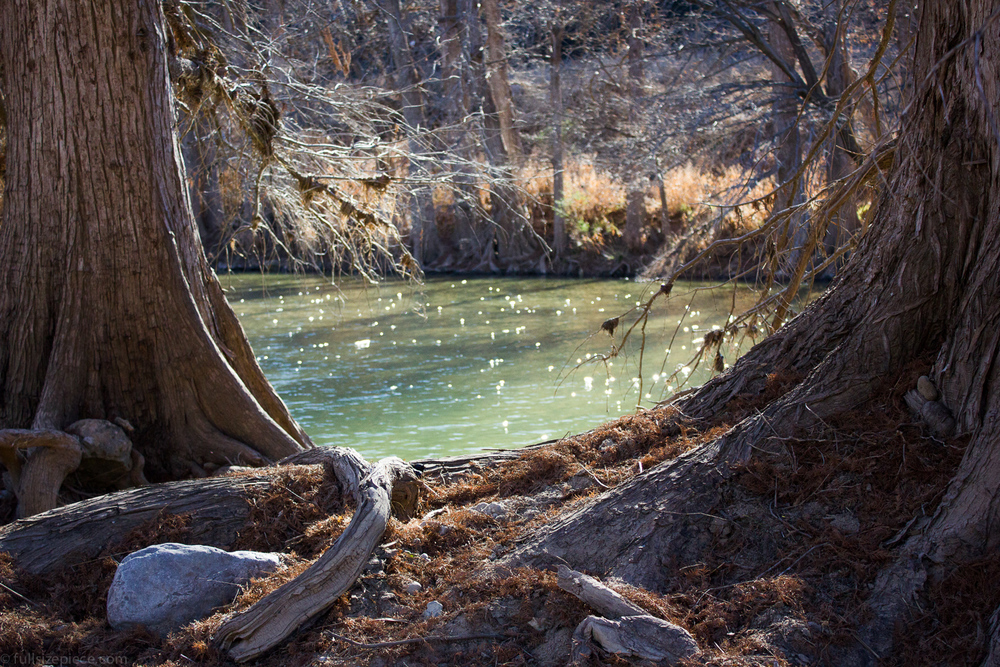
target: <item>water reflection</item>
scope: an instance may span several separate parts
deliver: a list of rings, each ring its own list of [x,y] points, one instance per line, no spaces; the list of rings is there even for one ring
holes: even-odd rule
[[[734,303],[738,309],[750,303],[753,294],[747,289],[706,292],[698,284],[677,285],[667,311],[660,307],[647,325],[642,380],[638,368],[638,330],[624,356],[600,362],[613,340],[600,329],[602,322],[636,305],[653,286],[620,280],[574,280],[531,278],[431,278],[419,289],[399,282],[366,287],[346,279],[336,286],[323,276],[223,275],[223,283],[266,374],[295,416],[317,444],[352,446],[368,457],[395,455],[409,459],[523,445],[589,429],[603,421],[635,409],[640,392],[646,405],[665,397],[690,373],[689,383],[703,383],[711,363],[704,363],[693,372],[686,364],[706,332],[724,325]],[[730,363],[737,351],[728,344],[723,349]]]

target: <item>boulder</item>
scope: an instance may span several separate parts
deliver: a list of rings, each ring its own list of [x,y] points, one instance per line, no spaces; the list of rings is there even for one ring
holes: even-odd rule
[[[210,546],[167,543],[148,547],[130,554],[119,565],[108,593],[107,610],[109,625],[118,630],[142,625],[152,633],[162,636],[191,622],[208,616],[218,607],[231,603],[240,591],[241,586],[254,578],[263,576],[277,569],[282,563],[280,554],[243,551],[227,552]]]

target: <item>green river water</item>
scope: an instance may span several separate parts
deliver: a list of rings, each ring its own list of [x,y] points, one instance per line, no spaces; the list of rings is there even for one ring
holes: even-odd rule
[[[487,448],[511,448],[580,432],[635,409],[639,392],[638,346],[627,346],[626,353],[604,364],[594,356],[609,353],[613,339],[600,330],[601,323],[628,310],[660,285],[620,280],[578,280],[547,278],[431,277],[421,286],[392,281],[373,286],[342,278],[335,286],[327,276],[238,274],[221,276],[227,295],[242,322],[264,372],[317,445],[351,446],[370,459],[394,454],[406,459],[467,453]],[[723,326],[735,301],[736,309],[750,305],[754,293],[743,287],[708,291],[699,283],[677,284],[666,309],[659,300],[647,327],[642,376],[642,403],[648,406],[668,396],[690,369],[685,367],[706,331]],[[690,373],[690,385],[706,381],[711,359]],[[726,345],[725,360],[732,364],[737,351]]]

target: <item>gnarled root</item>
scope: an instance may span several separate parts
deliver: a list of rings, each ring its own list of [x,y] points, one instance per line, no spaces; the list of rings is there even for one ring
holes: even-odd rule
[[[214,641],[239,662],[251,660],[274,648],[306,622],[327,609],[357,580],[388,525],[394,486],[415,482],[416,475],[407,463],[393,457],[371,465],[351,449],[331,448],[304,452],[287,459],[282,463],[316,463],[321,460],[333,469],[345,493],[354,496],[358,506],[349,525],[329,550],[301,575],[270,593],[247,610],[230,617],[217,631]]]
[[[100,487],[123,488],[147,484],[143,472],[143,458],[133,447],[122,427],[103,420],[88,419],[75,422],[63,431],[47,429],[8,429],[0,431],[0,460],[6,467],[10,476],[10,484],[18,500],[18,518],[23,518],[57,508],[59,491],[68,475],[78,473],[84,486],[88,487],[95,483]]]

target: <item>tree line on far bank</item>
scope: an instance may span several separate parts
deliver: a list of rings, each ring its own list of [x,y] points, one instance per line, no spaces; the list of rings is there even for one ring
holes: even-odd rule
[[[193,208],[210,262],[218,268],[321,269],[370,275],[440,271],[668,276],[684,266],[689,275],[787,281],[832,276],[863,230],[878,180],[869,176],[848,199],[831,207],[816,235],[806,213],[894,136],[901,108],[904,53],[913,28],[904,8],[893,12],[892,41],[881,51],[877,41],[890,16],[880,2],[721,2],[548,0],[540,3],[458,0],[427,4],[392,0],[315,4],[292,0],[250,4],[164,2],[169,31],[170,74],[179,103],[181,137]],[[727,241],[708,263],[685,266],[715,241]]]

